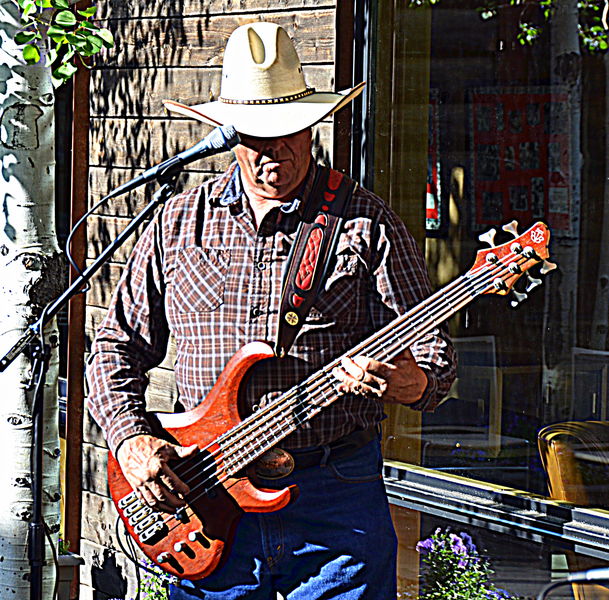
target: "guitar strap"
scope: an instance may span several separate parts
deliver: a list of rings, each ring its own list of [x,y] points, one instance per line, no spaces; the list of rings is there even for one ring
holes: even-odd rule
[[[275,346],[275,355],[282,358],[287,354],[304,322],[309,311],[325,281],[328,269],[338,241],[345,213],[357,183],[341,173],[326,167],[319,166],[314,183],[304,210],[304,215],[296,233],[296,237],[289,256],[283,278],[278,330]]]

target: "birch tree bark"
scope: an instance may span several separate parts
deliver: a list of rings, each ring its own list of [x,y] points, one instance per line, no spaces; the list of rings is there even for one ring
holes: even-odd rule
[[[545,423],[568,418],[571,405],[571,355],[577,339],[577,296],[579,256],[581,186],[581,55],[578,28],[579,17],[577,0],[558,0],[551,22],[551,83],[559,92],[566,89],[569,93],[569,103],[565,113],[560,106],[558,113],[551,115],[553,131],[557,131],[562,127],[567,126],[566,134],[569,141],[569,204],[571,232],[560,237],[554,235],[552,245],[552,260],[558,264],[556,275],[548,278],[546,288],[546,304],[544,330],[543,390],[546,408]]]
[[[601,233],[601,241],[599,255],[599,262],[595,301],[591,332],[591,349],[606,351],[609,332],[609,185],[606,180],[605,186]],[[605,53],[603,60],[605,71],[605,82],[606,114],[609,114],[609,53]],[[609,137],[606,141],[605,164],[605,172],[609,174]]]
[[[0,0],[0,354],[6,352],[37,317],[44,306],[59,293],[63,283],[64,263],[56,243],[54,216],[54,98],[49,69],[40,64],[25,66],[20,52],[12,40],[19,23],[16,6],[12,0]],[[27,389],[32,365],[29,357],[21,356],[0,375],[0,461],[0,597],[18,600],[29,598],[28,524],[32,509],[30,464],[32,444],[32,392]],[[59,444],[57,422],[57,331],[53,322],[46,330],[46,338],[54,348],[44,391],[45,403],[43,505],[44,518],[56,541],[59,524]],[[46,543],[46,557],[49,564],[44,570],[44,598],[51,598],[54,580],[50,548]]]

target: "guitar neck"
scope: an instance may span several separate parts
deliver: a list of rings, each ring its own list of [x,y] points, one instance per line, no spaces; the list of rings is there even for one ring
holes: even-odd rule
[[[338,382],[331,372],[341,363],[342,356],[337,358],[304,381],[286,392],[227,432],[217,440],[223,450],[231,449],[232,461],[223,465],[229,475],[233,475],[279,442],[336,400],[340,395],[337,390]],[[490,264],[478,273],[466,273],[435,293],[406,313],[397,318],[343,355],[352,358],[360,354],[385,362],[390,361],[402,351],[433,330],[489,288],[494,277],[493,268]],[[235,452],[236,445],[240,449]]]

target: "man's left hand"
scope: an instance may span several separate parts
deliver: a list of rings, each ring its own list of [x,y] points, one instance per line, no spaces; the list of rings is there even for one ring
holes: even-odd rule
[[[426,373],[416,362],[411,352],[407,349],[395,358],[392,364],[381,362],[365,356],[357,356],[352,359],[346,357],[342,359],[340,368],[336,368],[333,373],[340,382],[339,390],[344,393],[350,392],[361,395],[376,396],[384,402],[407,404],[412,404],[421,398],[427,386],[428,381]]]

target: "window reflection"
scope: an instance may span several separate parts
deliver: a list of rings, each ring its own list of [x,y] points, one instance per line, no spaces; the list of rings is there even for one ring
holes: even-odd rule
[[[578,477],[568,486],[582,490],[562,499],[595,506],[608,505],[605,443],[609,441],[604,426],[609,418],[609,222],[606,135],[606,70],[609,63],[601,47],[576,36],[590,25],[582,3],[562,1],[548,22],[540,13],[531,45],[523,45],[523,23],[531,21],[531,5],[504,3],[482,19],[476,2],[440,1],[430,9],[412,9],[379,3],[378,23],[394,23],[393,32],[379,31],[376,76],[377,104],[374,189],[389,200],[424,243],[430,273],[437,288],[472,267],[477,249],[489,246],[478,237],[492,227],[498,231],[494,242],[503,243],[512,238],[501,226],[515,219],[521,232],[540,219],[551,227],[551,260],[558,262],[558,270],[544,278],[540,288],[525,277],[516,286],[523,302],[513,309],[511,297],[485,296],[458,314],[449,324],[459,357],[458,378],[443,404],[433,414],[415,415],[406,409],[392,409],[386,425],[385,456],[451,473],[558,498],[550,465],[564,455],[565,431],[579,430],[570,452],[577,459],[569,467]],[[544,437],[550,425],[560,432],[549,443]],[[592,432],[598,437],[589,449]]]

